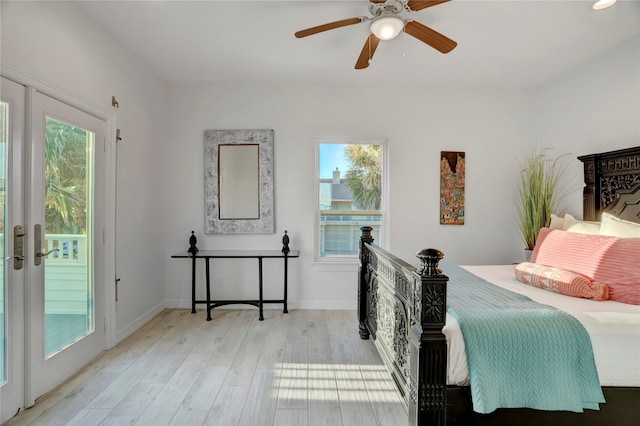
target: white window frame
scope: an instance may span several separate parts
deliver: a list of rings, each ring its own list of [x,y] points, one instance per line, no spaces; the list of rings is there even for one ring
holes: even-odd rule
[[[314,258],[316,263],[343,264],[356,264],[360,262],[357,254],[340,256],[321,257],[320,247],[321,243],[321,213],[319,204],[320,194],[320,145],[329,144],[351,144],[374,145],[381,145],[383,150],[382,169],[382,193],[380,209],[374,212],[381,214],[380,227],[380,237],[373,242],[383,248],[388,240],[388,229],[389,217],[388,213],[389,191],[389,152],[387,140],[384,138],[344,138],[337,137],[333,138],[317,138],[315,149],[315,176],[314,180],[315,184],[314,208],[315,212],[314,241]]]

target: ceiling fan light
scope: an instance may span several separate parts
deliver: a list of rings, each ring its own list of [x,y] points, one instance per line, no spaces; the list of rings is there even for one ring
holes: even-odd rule
[[[403,20],[396,16],[384,16],[374,20],[370,26],[370,30],[378,39],[383,40],[390,40],[394,38],[403,30],[404,26]]]
[[[593,6],[594,11],[595,10],[599,10],[607,8],[615,4],[617,0],[598,0]]]

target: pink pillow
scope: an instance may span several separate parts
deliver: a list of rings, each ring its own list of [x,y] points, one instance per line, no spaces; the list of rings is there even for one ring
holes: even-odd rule
[[[575,272],[585,276],[593,281],[606,284],[609,289],[609,299],[625,303],[640,305],[640,238],[621,238],[609,236],[581,234],[546,228],[541,228],[530,262]]]
[[[606,284],[594,282],[582,275],[570,271],[533,263],[523,262],[515,266],[515,275],[518,280],[526,284],[565,295],[596,300],[607,300],[609,296],[608,288]]]

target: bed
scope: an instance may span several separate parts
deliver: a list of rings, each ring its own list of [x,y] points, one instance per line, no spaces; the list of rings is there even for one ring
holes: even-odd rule
[[[407,408],[411,425],[538,425],[543,424],[582,425],[640,425],[640,306],[614,301],[595,301],[567,296],[520,283],[514,276],[514,265],[460,267],[439,264],[444,254],[435,249],[425,249],[416,254],[421,264],[416,267],[386,251],[372,242],[371,229],[363,226],[360,247],[360,263],[358,283],[358,306],[359,334],[362,339],[374,338],[375,346],[394,380]],[[475,412],[464,340],[458,322],[447,309],[447,298],[457,297],[454,289],[457,282],[447,276],[460,277],[468,272],[497,286],[521,294],[526,298],[568,313],[584,327],[592,344],[593,352],[592,362],[597,370],[597,386],[607,402],[581,410],[521,408],[517,406],[494,409],[490,406],[486,415]],[[584,198],[583,215],[585,221],[598,221],[607,213],[632,223],[640,223],[640,147],[578,157],[584,166]],[[478,375],[473,361],[474,377]]]

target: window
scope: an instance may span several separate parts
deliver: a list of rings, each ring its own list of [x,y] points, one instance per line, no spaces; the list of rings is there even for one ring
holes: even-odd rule
[[[383,226],[383,217],[386,183],[386,147],[381,139],[354,141],[350,140],[320,141],[317,154],[317,219],[318,223],[317,230],[316,259],[322,261],[353,261],[357,259],[362,226],[371,226],[373,230],[372,234],[376,242],[380,245]]]

